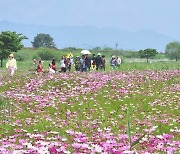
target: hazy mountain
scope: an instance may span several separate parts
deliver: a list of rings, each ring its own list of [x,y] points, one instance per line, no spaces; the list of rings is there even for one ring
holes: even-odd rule
[[[115,48],[115,43],[118,42],[118,48],[125,49],[138,50],[148,48],[154,48],[161,52],[164,51],[165,47],[169,42],[177,40],[175,39],[167,36],[153,31],[147,30],[142,30],[137,32],[121,31],[116,29],[104,28],[98,28],[89,26],[79,27],[66,27],[68,26],[60,27],[54,27],[35,25],[18,24],[9,22],[7,21],[4,21],[0,22],[0,31],[7,31],[5,30],[16,31],[17,33],[21,33],[29,38],[28,40],[23,41],[23,42],[26,47],[30,47],[32,46],[31,42],[38,33],[44,33],[49,34],[53,37],[54,41],[58,48],[71,47],[75,47],[88,48],[86,49],[97,47],[97,46],[102,47],[110,47]]]

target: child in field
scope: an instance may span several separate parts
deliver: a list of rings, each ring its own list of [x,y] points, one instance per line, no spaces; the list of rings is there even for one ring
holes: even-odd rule
[[[42,75],[44,71],[42,63],[42,61],[39,61],[39,63],[36,70],[37,70],[38,75],[42,76],[40,75]]]
[[[16,69],[17,71],[17,67],[16,58],[15,60],[13,54],[10,54],[9,57],[9,59],[6,64],[6,68],[8,69],[8,72],[10,76],[13,76],[15,72]]]
[[[119,68],[121,64],[121,59],[118,55],[116,59],[117,68]]]
[[[37,65],[37,60],[35,59],[33,59],[33,63],[36,67]]]
[[[92,71],[96,70],[96,55],[94,53],[91,59],[91,70],[94,70]]]
[[[112,56],[110,63],[112,67],[113,70],[116,69],[117,63],[115,56]]]
[[[52,59],[52,61],[49,65],[49,72],[50,74],[54,74],[56,71],[56,66],[55,59]]]

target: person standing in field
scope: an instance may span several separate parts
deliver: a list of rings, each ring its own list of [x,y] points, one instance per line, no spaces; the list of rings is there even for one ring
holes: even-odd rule
[[[102,61],[102,68],[105,72],[105,68],[106,62],[105,55],[102,55],[102,59],[101,57]]]
[[[80,57],[78,55],[75,59],[75,63],[74,61],[75,65],[75,70],[77,71],[81,71],[81,64]]]
[[[66,71],[69,71],[70,73],[71,69],[71,61],[70,57],[66,57],[65,63],[66,67]]]
[[[9,58],[6,64],[6,68],[8,69],[8,74],[11,76],[13,76],[15,72],[16,69],[17,71],[17,67],[16,58],[15,60],[13,54],[11,54],[10,53]]]
[[[119,68],[121,64],[121,59],[118,55],[116,59],[117,68]]]
[[[37,70],[38,75],[42,76],[40,75],[42,75],[44,71],[42,63],[42,61],[39,61],[39,63],[36,70]]]
[[[117,63],[115,56],[113,55],[110,62],[111,66],[113,70],[116,69]]]
[[[96,55],[94,53],[91,59],[91,70],[93,70],[93,72],[96,68]]]
[[[66,72],[66,60],[65,56],[62,56],[62,57],[60,61],[60,72]]]
[[[96,58],[96,70],[98,71],[101,66],[102,66],[102,62],[101,55],[99,52],[98,55]]]
[[[80,59],[81,65],[81,72],[85,72],[86,70],[85,59],[85,55],[82,55]]]
[[[91,65],[91,59],[88,54],[86,55],[85,56],[85,69],[86,71],[90,71]]]

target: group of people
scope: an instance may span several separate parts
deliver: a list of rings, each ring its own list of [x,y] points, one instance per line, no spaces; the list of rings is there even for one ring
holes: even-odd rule
[[[106,62],[105,55],[100,56],[102,55],[99,52],[97,56],[95,54],[91,55],[93,56],[91,57],[87,54],[80,56],[82,57],[77,56],[75,59],[74,66],[75,64],[75,70],[78,71],[84,72],[89,71],[91,71],[92,69],[92,71],[101,69],[105,71]]]
[[[55,59],[52,59],[51,63],[49,65],[48,72],[51,74],[58,72],[64,72],[71,71],[71,67],[74,66],[76,71],[86,72],[89,71],[101,70],[105,71],[106,69],[106,62],[105,55],[100,56],[102,55],[99,52],[96,57],[96,53],[91,56],[88,54],[83,54],[81,57],[77,56],[73,59],[73,55],[71,53],[69,54],[61,57],[59,67],[60,65],[60,69],[57,69],[57,67]],[[9,57],[8,62],[7,60],[6,66],[8,69],[9,75],[12,76],[17,68],[16,60],[14,58],[13,54],[10,54]],[[36,70],[36,73],[39,75],[43,74],[44,70],[43,65],[43,61],[40,60],[38,63],[36,59],[34,59],[33,62],[35,66]],[[116,58],[113,54],[111,57],[110,63],[112,67],[112,69],[115,69],[119,67],[121,63],[121,58],[117,56]]]
[[[119,68],[122,62],[121,58],[119,56],[115,57],[116,56],[112,55],[110,63],[112,67],[112,69],[116,69]]]
[[[72,54],[65,55],[67,56],[62,56],[60,60],[60,70],[58,70],[56,64],[55,59],[52,59],[52,61],[49,65],[48,72],[52,74],[58,72],[56,71],[63,72],[70,72],[73,65],[75,67],[75,71],[79,71],[84,72],[98,70],[100,69],[105,71],[106,61],[105,57],[103,54],[102,57],[100,53],[96,56],[94,53],[91,58],[90,55],[86,54],[81,56],[82,57],[76,56],[74,60]],[[36,70],[38,74],[42,74],[44,71],[42,63],[42,61],[39,61],[38,65],[36,59],[34,59],[34,64],[36,65],[37,63],[37,68]]]

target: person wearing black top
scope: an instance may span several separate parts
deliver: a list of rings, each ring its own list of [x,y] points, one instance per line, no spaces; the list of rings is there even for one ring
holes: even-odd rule
[[[99,52],[98,55],[96,58],[96,70],[100,70],[99,69],[102,65],[102,61],[101,54]]]
[[[88,54],[87,56],[86,54],[85,59],[85,64],[86,68],[85,69],[86,71],[90,71],[91,63],[91,59]]]

